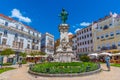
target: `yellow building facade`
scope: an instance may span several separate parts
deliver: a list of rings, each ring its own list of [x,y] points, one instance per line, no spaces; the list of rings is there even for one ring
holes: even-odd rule
[[[104,18],[100,19],[96,22],[95,22],[92,24],[93,32],[92,31],[93,37],[93,41],[94,43],[93,42],[94,47],[94,51],[97,52],[105,51],[108,52],[112,52],[112,53],[116,51],[120,51],[120,17],[119,15],[115,16],[114,16],[110,15],[112,16],[107,16]]]

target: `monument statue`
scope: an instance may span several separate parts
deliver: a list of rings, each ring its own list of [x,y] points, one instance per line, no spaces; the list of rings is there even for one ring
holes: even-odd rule
[[[72,46],[70,46],[69,41],[68,32],[69,28],[69,24],[66,24],[66,19],[67,21],[68,13],[64,10],[66,9],[62,9],[62,11],[60,15],[62,22],[63,23],[58,26],[59,27],[60,37],[60,43],[56,50],[56,55],[55,53],[54,61],[59,62],[70,62],[75,60],[75,57],[73,53]]]
[[[64,8],[63,7],[61,14],[60,15],[62,22],[62,23],[66,23],[67,17],[68,19],[68,15],[67,10],[66,12]]]

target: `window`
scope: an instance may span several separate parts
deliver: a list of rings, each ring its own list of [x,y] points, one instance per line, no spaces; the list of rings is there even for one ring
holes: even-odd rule
[[[15,37],[16,38],[18,38],[18,34],[16,32]]]
[[[89,41],[88,39],[88,43],[89,45]]]
[[[101,38],[104,38],[104,35],[102,35]]]
[[[85,43],[86,45],[86,40]]]
[[[8,22],[5,22],[5,26],[8,26]]]
[[[33,33],[33,37],[35,35],[34,31]]]
[[[82,33],[83,35],[83,30]]]
[[[88,37],[89,37],[88,33],[87,36]]]
[[[91,32],[91,27],[90,30]]]
[[[81,46],[81,41],[80,44]]]
[[[100,46],[98,46],[98,49],[100,49]]]
[[[4,30],[4,36],[7,36],[7,30]]]
[[[78,33],[81,34],[81,32]]]
[[[91,44],[93,42],[91,39]]]
[[[111,31],[110,36],[114,36],[114,32],[112,32]]]
[[[92,37],[92,33],[90,33],[90,37]]]
[[[2,45],[6,45],[7,41],[8,40],[3,38],[2,41]]]
[[[81,36],[79,39],[81,40]]]
[[[103,28],[103,30],[105,30],[109,28],[108,25],[105,25]]]
[[[78,45],[79,47],[79,42]]]
[[[106,33],[106,37],[109,37],[108,33],[107,35]]]
[[[84,42],[82,42],[82,45],[84,45]]]
[[[99,39],[99,37],[96,38]]]
[[[120,34],[120,30],[116,30],[116,35],[119,35]]]
[[[18,25],[16,23],[16,29],[18,29]]]
[[[88,33],[88,29],[87,27],[87,31]]]
[[[27,49],[30,49],[30,44],[27,44]]]
[[[39,37],[39,34],[37,34],[37,37]]]
[[[102,26],[99,28],[102,29]]]
[[[86,38],[86,35],[83,37]]]
[[[117,49],[117,45],[116,47],[115,43],[112,43],[112,49]]]
[[[86,30],[84,30],[84,33],[86,33]]]
[[[120,42],[118,42],[118,46],[120,46]]]
[[[23,29],[25,28],[21,27],[21,31],[23,31]]]
[[[30,34],[30,30],[28,30],[29,35]]]
[[[112,23],[110,23],[109,26],[112,26]]]

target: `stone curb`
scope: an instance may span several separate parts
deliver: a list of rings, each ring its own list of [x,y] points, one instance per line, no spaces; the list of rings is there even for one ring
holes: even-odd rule
[[[46,77],[72,77],[81,76],[85,76],[95,74],[101,72],[102,68],[101,70],[101,66],[100,68],[94,71],[87,72],[83,73],[79,73],[67,74],[52,74],[38,73],[34,72],[29,69],[28,73],[35,75]]]

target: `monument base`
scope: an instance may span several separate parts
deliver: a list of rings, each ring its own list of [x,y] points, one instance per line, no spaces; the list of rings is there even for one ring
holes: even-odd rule
[[[70,62],[75,61],[75,54],[74,56],[73,52],[57,52],[54,59],[55,62]]]

